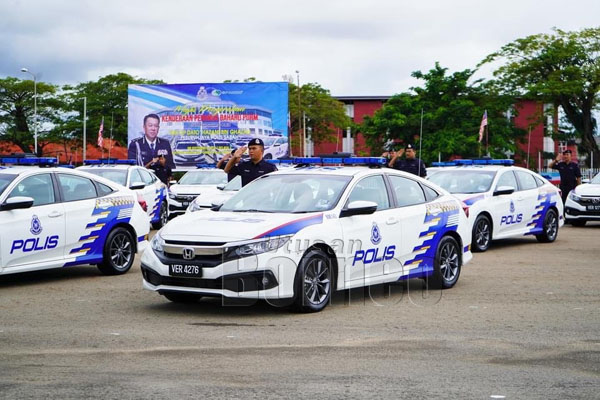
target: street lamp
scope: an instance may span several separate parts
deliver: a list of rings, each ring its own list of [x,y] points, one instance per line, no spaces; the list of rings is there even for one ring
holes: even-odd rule
[[[26,68],[22,68],[21,71],[22,72],[29,74],[33,77],[34,85],[34,149],[36,157],[38,155],[37,134],[37,79],[36,75],[31,72]]]
[[[302,122],[301,117],[302,113],[301,108],[301,100],[300,85],[299,70],[296,70],[297,77],[298,95],[298,113],[299,133],[302,126]],[[300,155],[302,156],[304,152],[304,144],[299,139],[299,144],[301,147],[301,151]],[[300,133],[299,136],[301,136]]]

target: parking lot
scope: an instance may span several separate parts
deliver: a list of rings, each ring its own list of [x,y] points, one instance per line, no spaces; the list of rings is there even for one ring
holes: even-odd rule
[[[123,276],[103,277],[95,267],[77,267],[0,277],[0,397],[5,398],[281,398],[298,397],[339,398],[531,398],[535,399],[596,398],[600,392],[600,223],[590,223],[585,228],[563,227],[555,244],[542,244],[531,238],[496,241],[487,253],[477,254],[463,270],[458,284],[448,291],[425,291],[420,280],[390,287],[387,294],[382,286],[335,294],[332,304],[319,314],[300,314],[262,304],[222,304],[218,299],[204,300],[195,305],[177,305],[152,292],[142,290],[139,257],[131,271]]]

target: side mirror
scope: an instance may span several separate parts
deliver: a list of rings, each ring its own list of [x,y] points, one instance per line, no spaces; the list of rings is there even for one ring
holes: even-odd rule
[[[4,210],[23,209],[29,208],[34,204],[34,199],[30,197],[21,196],[17,196],[8,199],[2,204],[0,206],[0,210]]]
[[[146,185],[142,182],[133,182],[129,187],[130,189],[135,190],[141,189],[145,188]]]
[[[504,195],[512,194],[515,190],[515,188],[510,186],[499,186],[501,187],[497,187],[493,194],[493,196],[497,196]]]
[[[370,201],[364,201],[360,200],[358,201],[354,201],[348,204],[347,208],[342,209],[340,213],[340,218],[345,217],[356,215],[366,215],[374,213],[377,209],[377,203]]]
[[[217,184],[217,189],[220,190],[224,190],[224,189],[226,185],[227,184],[219,184],[218,186]]]

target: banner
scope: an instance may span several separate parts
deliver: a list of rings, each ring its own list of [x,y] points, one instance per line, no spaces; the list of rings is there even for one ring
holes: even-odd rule
[[[199,163],[215,163],[226,154],[248,143],[251,138],[261,138],[265,143],[264,159],[275,159],[287,156],[289,151],[288,132],[288,82],[275,82],[273,83],[212,83],[157,85],[128,85],[128,157],[137,160],[139,165],[146,165],[155,158],[164,155],[171,168],[194,167]]]

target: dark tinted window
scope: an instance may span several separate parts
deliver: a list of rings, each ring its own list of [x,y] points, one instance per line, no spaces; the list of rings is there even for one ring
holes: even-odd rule
[[[424,203],[425,201],[425,196],[420,184],[413,180],[398,176],[390,176],[390,181],[392,186],[392,190],[394,191],[398,206],[400,207]]]
[[[74,201],[94,198],[97,197],[96,188],[91,180],[80,176],[64,174],[58,174],[59,183],[62,189],[64,201]]]
[[[28,177],[19,182],[11,192],[8,198],[20,196],[31,197],[34,201],[33,205],[35,206],[53,203],[55,202],[54,189],[50,174],[40,174]]]

